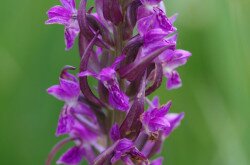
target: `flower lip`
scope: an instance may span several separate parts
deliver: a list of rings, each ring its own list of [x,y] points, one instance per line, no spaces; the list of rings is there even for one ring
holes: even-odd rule
[[[66,50],[68,50],[72,48],[75,40],[80,31],[80,30],[77,19],[76,18],[77,12],[74,0],[60,0],[62,6],[55,6],[49,9],[47,13],[48,17],[48,20],[44,23],[47,24],[60,24],[65,26],[64,33],[66,48]]]
[[[167,118],[167,114],[171,106],[172,102],[170,100],[168,103],[160,107],[155,107],[145,112],[140,116],[140,120],[142,123],[146,133],[150,136],[151,139],[157,139],[160,131],[164,131],[165,130],[171,126],[170,123]]]
[[[75,68],[71,66],[65,66],[62,70],[60,76],[58,85],[54,85],[48,88],[47,91],[49,94],[55,97],[60,100],[67,102],[68,104],[73,106],[77,101],[80,94],[80,88],[76,77],[68,72],[68,70],[72,70]]]

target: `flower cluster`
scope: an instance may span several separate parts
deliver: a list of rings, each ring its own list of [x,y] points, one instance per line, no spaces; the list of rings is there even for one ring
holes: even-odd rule
[[[78,74],[74,75],[68,72],[77,69],[72,66],[65,66],[60,73],[58,85],[51,86],[46,92],[65,103],[60,113],[56,132],[56,136],[67,136],[52,149],[47,160],[46,165],[50,164],[57,151],[69,142],[73,142],[73,146],[60,157],[56,164],[78,165],[85,159],[91,165],[120,164],[135,165],[161,165],[163,161],[162,156],[152,161],[152,156],[159,153],[164,141],[179,124],[184,117],[184,113],[169,113],[171,101],[161,106],[156,95],[151,102],[147,97],[160,87],[165,76],[167,80],[166,86],[168,90],[179,88],[182,84],[177,68],[185,64],[191,55],[188,51],[176,49],[177,37],[177,29],[174,25],[177,15],[167,17],[164,4],[161,0],[95,0],[95,6],[87,8],[87,0],[81,0],[78,10],[74,0],[60,0],[62,6],[55,6],[49,9],[46,24],[59,24],[64,25],[64,30],[66,50],[72,49],[77,36],[79,49],[80,61]],[[96,80],[96,85],[90,85],[88,81],[90,77]]]

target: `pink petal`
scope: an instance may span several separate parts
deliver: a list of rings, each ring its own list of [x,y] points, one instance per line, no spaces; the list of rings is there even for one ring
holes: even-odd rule
[[[54,85],[47,89],[48,94],[49,94],[55,97],[60,100],[65,101],[69,100],[70,98],[71,100],[71,96],[66,92],[58,85]]]
[[[57,162],[57,164],[63,164],[72,165],[76,165],[80,163],[84,155],[84,150],[79,147],[73,147],[71,148],[64,153],[59,159]]]
[[[50,18],[59,17],[61,18],[69,21],[71,17],[72,13],[68,10],[61,6],[55,6],[51,8],[50,8],[47,13],[48,17]]]
[[[176,89],[182,86],[182,82],[180,78],[179,73],[176,71],[172,71],[174,72],[168,73],[166,75],[167,79],[168,77],[167,84],[167,89],[169,90]]]
[[[60,0],[60,1],[65,8],[69,10],[74,11],[76,9],[75,0]]]
[[[60,78],[60,85],[63,90],[73,99],[78,97],[80,94],[80,88],[78,82],[76,82],[69,80]]]
[[[63,114],[64,112],[64,111],[63,109],[59,117],[57,128],[56,132],[56,136],[59,136],[65,134],[70,133],[70,132],[72,129],[74,124],[74,120],[72,116]],[[65,106],[64,108],[66,108]]]
[[[45,22],[45,24],[56,24],[67,25],[68,23],[68,21],[60,17],[54,17],[50,19]]]
[[[66,50],[68,50],[72,48],[74,44],[75,40],[79,33],[79,29],[71,28],[65,28],[65,30],[64,34],[65,38]]]

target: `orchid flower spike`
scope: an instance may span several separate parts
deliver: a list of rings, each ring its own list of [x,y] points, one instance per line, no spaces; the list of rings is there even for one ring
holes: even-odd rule
[[[160,154],[164,142],[179,125],[184,117],[184,113],[171,113],[174,109],[171,101],[161,105],[158,96],[154,97],[152,101],[148,99],[161,85],[165,76],[166,80],[166,90],[177,89],[183,85],[177,68],[186,64],[191,55],[187,50],[177,49],[178,34],[177,29],[174,25],[178,14],[168,17],[166,9],[162,0],[128,0],[124,1],[112,0],[95,0],[94,6],[88,7],[88,0],[81,0],[78,6],[74,0],[60,0],[61,6],[54,6],[47,11],[48,19],[45,24],[59,24],[64,26],[64,34],[66,50],[71,49],[75,44],[76,39],[78,39],[79,61],[77,74],[69,72],[76,72],[76,67],[66,65],[61,71],[58,84],[50,86],[46,92],[64,103],[60,111],[55,136],[65,137],[54,146],[49,155],[45,165],[50,165],[58,152],[66,146],[70,146],[63,153],[56,162],[57,164],[78,165],[85,161],[90,165],[122,164],[131,165],[165,165],[163,157],[152,159],[156,154]]]

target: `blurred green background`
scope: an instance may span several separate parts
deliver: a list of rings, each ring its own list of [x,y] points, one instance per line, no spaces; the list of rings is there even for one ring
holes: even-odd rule
[[[179,30],[179,36],[178,47],[189,50],[193,53],[187,65],[179,69],[183,82],[183,86],[180,90],[166,91],[164,85],[157,92],[161,97],[162,104],[169,99],[173,100],[172,112],[185,112],[186,116],[181,126],[166,142],[163,154],[165,158],[165,164],[174,165],[250,165],[250,54],[250,31],[250,0],[211,0],[207,1],[197,0],[168,0],[166,3],[168,16],[178,11],[179,15],[176,25]],[[59,26],[47,26],[43,24],[46,19],[46,11],[55,4],[59,4],[57,0],[44,0],[40,1],[24,0],[13,0],[11,1],[1,1],[0,10],[0,104],[0,165],[43,165],[47,155],[51,148],[59,139],[54,136],[59,110],[63,104],[45,93],[46,88],[58,82],[58,75],[60,70],[64,65],[68,64],[77,66],[79,61],[76,46],[72,51],[64,52],[63,27]]]

